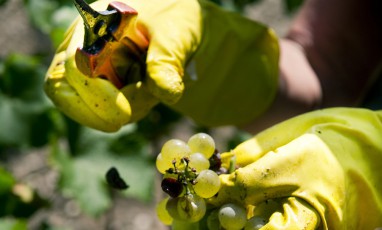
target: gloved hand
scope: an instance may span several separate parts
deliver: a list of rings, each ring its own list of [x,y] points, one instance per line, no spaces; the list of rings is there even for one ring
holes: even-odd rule
[[[61,110],[78,122],[105,131],[115,131],[125,124],[139,120],[158,102],[162,102],[201,124],[211,126],[230,124],[242,124],[252,120],[266,110],[275,96],[278,80],[278,44],[274,33],[265,26],[249,20],[235,13],[226,12],[211,3],[194,0],[119,0],[137,11],[137,16],[131,16],[124,35],[127,39],[119,41],[108,41],[109,46],[117,47],[115,52],[110,54],[110,64],[96,74],[97,67],[84,66],[90,70],[89,74],[83,74],[84,63],[75,59],[77,50],[84,43],[84,26],[80,17],[70,28],[64,41],[57,51],[46,77],[46,92]],[[129,78],[130,65],[134,72],[137,65],[132,65],[125,49],[126,44],[146,52],[144,78],[127,85],[122,79],[117,85],[114,77],[109,77],[108,73],[115,71],[120,79]],[[91,5],[95,10],[105,10],[112,0],[101,0]]]
[[[240,204],[246,207],[254,205],[253,215],[265,218],[266,224],[260,229],[375,229],[382,226],[382,111],[375,112],[363,109],[335,108],[313,112],[296,117],[273,127],[242,143],[230,152],[223,154],[223,158],[226,163],[234,155],[239,168],[230,174],[220,175],[222,186],[217,196],[209,200],[210,204],[218,207],[226,203],[233,203]]]

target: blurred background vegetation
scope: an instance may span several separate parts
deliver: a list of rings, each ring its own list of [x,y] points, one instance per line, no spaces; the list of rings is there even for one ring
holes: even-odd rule
[[[135,124],[128,125],[116,133],[107,134],[81,126],[67,118],[56,109],[45,95],[42,88],[46,71],[55,49],[61,41],[65,30],[77,14],[71,0],[0,0],[0,18],[1,22],[0,49],[0,230],[50,229],[160,229],[155,218],[154,204],[159,191],[156,183],[155,156],[164,140],[175,137],[186,138],[193,133],[200,131],[208,132],[219,141],[218,145],[223,151],[232,148],[249,136],[231,127],[210,130],[197,126],[190,121],[163,106],[159,105],[143,120]],[[123,192],[117,192],[109,188],[104,180],[106,171],[113,165],[118,169],[130,188]],[[213,0],[217,3],[227,8],[245,13],[247,5],[256,5],[261,0]],[[283,5],[282,18],[287,19],[298,7],[303,0],[284,0]],[[257,14],[263,15],[272,10],[266,12],[250,11],[256,20]]]

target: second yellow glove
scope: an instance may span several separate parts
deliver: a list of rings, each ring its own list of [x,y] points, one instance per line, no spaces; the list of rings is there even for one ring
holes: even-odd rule
[[[218,207],[226,203],[235,203],[245,206],[255,206],[252,214],[266,220],[262,229],[375,229],[382,226],[382,111],[377,112],[361,109],[336,108],[313,112],[296,117],[273,127],[263,132],[251,139],[241,144],[230,153],[224,154],[226,159],[233,155],[237,156],[237,164],[241,167],[231,174],[221,175],[222,187],[216,197],[211,199],[210,203]]]

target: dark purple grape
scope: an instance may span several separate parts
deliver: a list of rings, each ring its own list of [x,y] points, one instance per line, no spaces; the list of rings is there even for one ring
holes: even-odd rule
[[[161,186],[163,191],[169,195],[174,198],[179,196],[182,192],[183,190],[183,186],[181,182],[174,178],[164,178],[162,181]]]
[[[222,164],[221,157],[219,151],[215,149],[215,150],[214,154],[210,157],[209,161],[210,163],[210,167],[209,169],[216,172],[220,169]]]

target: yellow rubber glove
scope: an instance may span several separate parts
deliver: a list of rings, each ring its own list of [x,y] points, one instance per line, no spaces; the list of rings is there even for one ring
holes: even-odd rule
[[[238,146],[231,152],[223,154],[225,162],[234,154],[237,159],[237,164],[241,167],[231,174],[220,175],[222,186],[217,196],[209,201],[211,205],[218,206],[233,202],[247,207],[255,205],[252,215],[264,218],[266,223],[261,229],[375,229],[382,226],[382,111],[374,112],[366,109],[334,108],[309,113],[294,118],[268,129]]]
[[[208,2],[193,0],[119,0],[136,10],[138,14],[129,25],[126,36],[143,50],[147,50],[146,67],[146,76],[142,81],[116,88],[110,81],[95,77],[86,76],[78,68],[75,58],[76,50],[82,46],[84,38],[84,25],[79,17],[69,30],[63,43],[59,48],[46,77],[46,92],[59,108],[70,117],[85,125],[105,131],[115,131],[125,124],[139,120],[159,101],[164,103],[201,124],[211,126],[230,124],[242,124],[252,120],[267,109],[272,102],[276,92],[278,69],[278,44],[274,33],[265,26],[246,19],[235,13],[229,13]],[[90,6],[97,10],[105,10],[112,0],[100,0]],[[126,63],[120,54],[110,62]],[[136,32],[142,36],[136,36]]]

